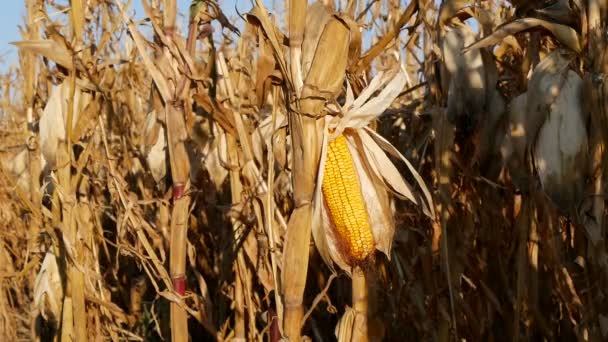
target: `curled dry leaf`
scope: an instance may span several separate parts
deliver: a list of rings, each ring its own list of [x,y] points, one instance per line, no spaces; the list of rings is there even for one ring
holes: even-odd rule
[[[374,174],[387,188],[391,189],[394,193],[415,203],[417,201],[411,188],[404,180],[400,173],[395,166],[382,149],[365,130],[358,135],[361,140],[362,150],[364,151],[366,159],[370,161],[369,165]]]
[[[497,28],[491,35],[487,36],[468,46],[462,52],[466,52],[471,50],[490,46],[498,43],[507,36],[515,34],[522,31],[538,27],[542,27],[550,31],[558,41],[559,41],[565,46],[578,53],[582,51],[581,49],[580,40],[576,31],[571,27],[553,22],[535,18],[522,18],[506,24]]]
[[[283,76],[286,81],[291,80],[286,76],[289,75],[284,55],[282,53],[282,48],[285,38],[280,31],[271,21],[268,13],[264,7],[256,6],[247,14],[247,19],[249,23],[259,28],[268,40],[272,50],[274,57]]]
[[[370,86],[364,90],[356,100],[346,109],[349,114],[349,127],[356,128],[363,128],[369,123],[371,119],[379,116],[387,109],[395,98],[399,95],[407,81],[407,77],[405,72],[399,72],[394,75],[379,73],[378,81],[372,80]],[[381,86],[385,86],[376,97],[369,98]]]
[[[447,1],[443,1],[440,8],[439,13],[439,23],[442,25],[447,25],[451,19],[457,16],[470,2],[469,0],[449,0]]]
[[[267,40],[258,28],[258,45],[259,43],[258,56],[256,66],[256,90],[257,104],[260,108],[264,106],[270,93],[272,79],[271,78],[277,74],[277,68],[276,63],[272,55],[272,50]]]
[[[72,53],[63,46],[52,40],[30,40],[26,41],[14,42],[10,43],[21,50],[33,52],[39,54],[70,70],[74,69],[74,66],[72,58]]]
[[[575,25],[580,17],[579,8],[576,3],[572,4],[572,0],[558,0],[553,3],[545,7],[535,10],[535,12],[549,19],[554,22],[561,24],[568,25]]]
[[[412,176],[413,176],[424,195],[424,200],[418,200],[417,204],[421,206],[423,213],[432,219],[435,215],[434,207],[432,197],[429,190],[424,181],[413,165],[387,140],[379,134],[368,128],[366,128],[366,132],[374,139],[375,143],[379,145],[385,152],[405,163]],[[403,197],[407,197],[403,194],[398,194]]]

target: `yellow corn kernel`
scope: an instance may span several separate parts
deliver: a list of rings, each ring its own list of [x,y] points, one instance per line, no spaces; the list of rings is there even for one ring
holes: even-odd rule
[[[340,247],[346,254],[346,260],[352,265],[362,261],[372,254],[376,248],[369,221],[368,214],[362,193],[358,175],[344,135],[340,135],[328,145],[322,188],[323,195],[331,218],[335,226]]]

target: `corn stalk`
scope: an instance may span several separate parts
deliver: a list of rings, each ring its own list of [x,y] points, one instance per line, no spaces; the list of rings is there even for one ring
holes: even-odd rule
[[[167,139],[169,150],[170,166],[172,178],[173,206],[171,214],[170,235],[170,272],[174,290],[181,296],[185,296],[186,284],[186,269],[187,235],[189,215],[190,197],[188,193],[190,187],[189,180],[190,163],[185,144],[187,134],[183,107],[179,105],[184,102],[184,93],[177,93],[184,90],[179,88],[177,84],[172,84],[173,92],[163,95]],[[177,303],[171,302],[171,337],[173,342],[183,342],[188,341],[188,315],[184,308]],[[176,27],[177,4],[175,0],[165,0],[163,14],[163,33],[169,44],[173,43]],[[175,61],[168,46],[163,46],[163,56],[172,66],[172,71],[176,72]]]
[[[284,250],[283,294],[284,298],[284,334],[293,341],[299,341],[303,314],[302,300],[308,267],[308,259],[312,222],[312,202],[317,182],[316,177],[319,166],[324,124],[318,118],[324,108],[326,100],[340,89],[345,75],[348,54],[349,28],[340,20],[333,18],[327,23],[319,41],[310,70],[304,79],[302,90],[289,112],[289,126],[292,138],[293,167],[292,174],[295,208],[289,220]],[[306,11],[294,11],[306,5],[292,3],[290,15],[290,37],[299,37],[303,19],[294,17],[305,15]],[[293,74],[298,72],[298,66],[290,65]],[[288,95],[288,102],[292,100],[294,93]],[[296,56],[299,54],[296,50],[291,56]],[[299,49],[295,45],[289,49]],[[297,84],[294,84],[295,90],[297,95]],[[299,62],[291,60],[291,64]]]
[[[382,334],[389,340],[506,339],[607,340],[608,316],[605,311],[608,259],[605,246],[606,138],[606,1],[459,1],[431,1],[357,0],[272,2],[274,15],[265,11],[263,0],[257,0],[238,39],[231,21],[236,18],[229,2],[203,0],[183,1],[24,0],[27,10],[20,43],[20,65],[0,74],[0,303],[0,335],[6,340],[85,340],[90,337],[115,340],[197,339],[214,338],[220,340],[305,339],[372,340]],[[382,215],[370,215],[375,251],[362,253],[356,262],[340,260],[343,245],[370,239],[364,235],[336,240],[350,232],[331,213],[319,176],[329,181],[323,151],[341,135],[349,141],[353,160],[368,177],[390,185],[383,197],[370,191],[370,182],[359,176],[367,209],[387,199],[386,214],[395,225],[379,236]],[[434,182],[438,217],[422,217],[410,202],[391,201],[390,193],[399,191],[386,169],[399,156],[384,149],[390,144],[409,158],[425,181]],[[568,124],[552,133],[561,138],[558,151],[551,136],[528,129],[527,121],[549,121],[545,112],[528,109],[538,102],[563,118],[581,117],[576,126]],[[587,189],[568,211],[555,205],[579,180]],[[187,40],[175,30],[177,9],[192,3]],[[54,170],[53,198],[43,197],[40,180],[43,162]],[[396,97],[382,100],[386,79],[405,61],[404,79],[389,87]],[[451,108],[481,120],[472,128],[445,119]],[[46,133],[58,133],[59,124],[63,134],[58,153],[47,159]],[[576,176],[549,187],[544,171],[571,171]],[[536,83],[535,72],[541,69],[556,87],[544,88]],[[58,126],[36,132],[36,123],[52,116]],[[534,166],[516,157],[522,148],[533,153]],[[542,68],[558,54],[564,61],[557,70]],[[552,102],[553,94],[567,97],[568,111]],[[354,205],[352,193],[335,201],[346,206]],[[91,106],[78,106],[78,96],[91,96]],[[378,250],[391,257],[367,263]],[[353,281],[331,273],[337,264]],[[584,161],[569,146],[583,146]],[[386,104],[371,116],[372,102]],[[396,165],[394,176],[404,175],[404,165]],[[135,26],[152,33],[143,38]],[[351,113],[359,121],[349,127]],[[291,216],[288,230],[282,216]],[[199,285],[186,292],[185,283]],[[476,77],[479,86],[467,86]]]
[[[294,104],[294,111],[289,113],[289,126],[292,138],[293,168],[293,180],[295,208],[288,222],[284,252],[282,290],[284,311],[283,326],[283,332],[286,337],[295,342],[299,341],[303,314],[302,304],[308,266],[308,254],[312,222],[312,201],[315,184],[314,174],[317,169],[321,146],[319,137],[320,129],[318,122],[313,118],[298,115],[295,111],[302,110],[300,102],[296,100]],[[289,20],[290,54],[293,58],[301,57],[301,51],[307,4],[306,0],[291,0],[290,5]],[[291,60],[290,71],[294,84],[293,93],[286,96],[298,98],[298,83],[302,78],[298,60]]]
[[[39,207],[41,204],[40,179],[41,171],[41,162],[38,136],[34,130],[35,121],[39,118],[35,118],[35,95],[37,84],[37,67],[38,69],[37,56],[31,52],[21,52],[24,56],[22,65],[25,80],[23,96],[27,111],[28,149],[31,201],[34,206]],[[39,38],[39,25],[35,19],[36,10],[39,5],[39,0],[28,0],[26,4],[27,10],[27,39],[35,40]],[[37,249],[36,242],[42,224],[41,219],[33,214],[29,232],[30,240],[28,247],[30,253]]]
[[[77,197],[72,182],[71,170],[73,158],[73,127],[74,117],[80,113],[75,113],[74,99],[76,92],[76,70],[72,70],[69,76],[69,98],[67,99],[68,107],[64,141],[60,141],[57,152],[57,170],[58,186],[56,190],[61,200],[61,214],[64,240],[70,244],[64,244],[63,253],[63,264],[67,273],[67,287],[64,302],[61,335],[61,341],[71,340],[80,341],[87,341],[87,329],[86,320],[81,318],[86,317],[84,273],[76,266],[81,264],[85,251],[78,237],[78,227],[75,221],[76,214],[74,209],[77,204]],[[70,22],[72,42],[74,48],[72,56],[73,60],[82,55],[79,51],[83,43],[84,23],[84,9],[82,1],[78,0],[71,1]]]
[[[589,107],[591,123],[590,128],[590,143],[591,155],[589,167],[591,179],[591,186],[592,202],[591,215],[586,221],[586,228],[591,239],[590,253],[597,256],[598,260],[603,260],[601,266],[608,275],[608,266],[604,250],[596,247],[601,246],[605,234],[604,221],[605,197],[602,195],[605,191],[606,168],[604,164],[606,157],[606,139],[608,132],[608,91],[605,78],[600,76],[608,74],[608,55],[605,50],[607,45],[607,41],[604,34],[606,27],[605,17],[608,5],[601,1],[590,0],[587,5],[588,38],[589,42],[590,73],[586,81],[587,89],[591,95],[591,99]]]

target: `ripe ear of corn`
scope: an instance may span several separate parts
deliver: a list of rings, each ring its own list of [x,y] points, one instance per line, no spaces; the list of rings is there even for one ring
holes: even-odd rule
[[[329,215],[335,227],[337,238],[347,261],[352,266],[357,265],[373,254],[375,247],[374,239],[370,225],[366,205],[362,193],[361,187],[346,137],[342,134],[328,144],[322,187],[323,196],[328,209]]]

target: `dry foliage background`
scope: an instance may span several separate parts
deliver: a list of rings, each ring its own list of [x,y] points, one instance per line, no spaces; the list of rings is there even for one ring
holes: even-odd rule
[[[0,334],[6,341],[189,340],[279,340],[283,331],[284,295],[300,276],[304,281],[302,335],[315,341],[350,340],[350,335],[339,329],[351,303],[350,276],[344,271],[328,269],[308,233],[298,240],[308,249],[290,249],[288,226],[295,204],[303,198],[291,177],[317,173],[293,168],[303,138],[292,139],[293,118],[329,115],[324,106],[343,104],[349,91],[357,98],[377,73],[402,69],[407,79],[402,89],[371,127],[395,146],[419,172],[432,195],[434,217],[429,218],[409,201],[394,200],[391,207],[396,228],[388,256],[378,252],[366,267],[369,298],[367,339],[394,341],[608,340],[608,260],[604,201],[606,184],[605,140],[608,135],[606,0],[418,1],[377,0],[325,2],[326,9],[305,1],[253,2],[251,12],[230,18],[221,11],[233,3],[193,0],[187,32],[175,29],[176,1],[142,0],[147,20],[132,22],[123,0],[26,0],[18,66],[0,78]],[[316,113],[306,113],[304,99],[294,105],[292,93],[302,74],[315,69],[322,81],[337,84],[333,97],[309,91],[323,100]],[[321,42],[337,50],[346,46],[345,64],[331,62],[331,48],[311,54]],[[416,184],[406,165],[392,158],[406,179]],[[347,34],[319,38],[331,25]]]

